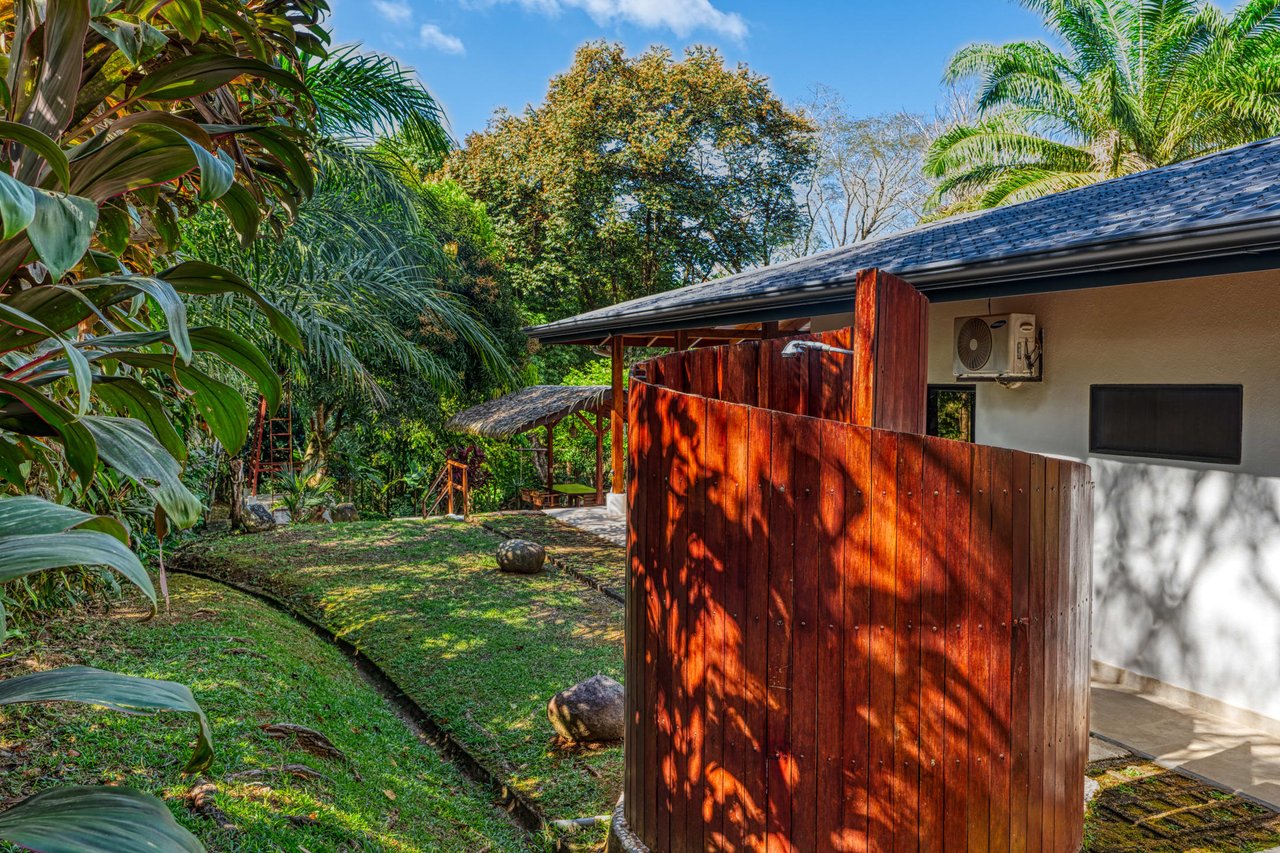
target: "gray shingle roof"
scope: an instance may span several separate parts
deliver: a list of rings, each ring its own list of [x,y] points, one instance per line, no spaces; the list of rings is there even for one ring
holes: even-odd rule
[[[876,267],[906,278],[935,300],[980,296],[975,287],[1003,281],[1015,292],[1034,292],[1034,279],[1103,270],[1137,269],[1174,258],[1216,258],[1280,246],[1280,141],[1279,137],[1015,205],[948,219],[875,240],[630,301],[526,330],[531,336],[554,342],[596,337],[617,331],[668,329],[795,316],[847,295],[857,270]],[[1093,283],[1121,283],[1122,278]]]

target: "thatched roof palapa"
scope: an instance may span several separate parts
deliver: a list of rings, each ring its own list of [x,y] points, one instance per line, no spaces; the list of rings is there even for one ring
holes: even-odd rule
[[[600,411],[610,407],[612,400],[612,389],[608,386],[530,386],[491,401],[467,409],[453,416],[444,426],[450,430],[494,438],[507,438],[544,425],[554,424],[578,411]]]

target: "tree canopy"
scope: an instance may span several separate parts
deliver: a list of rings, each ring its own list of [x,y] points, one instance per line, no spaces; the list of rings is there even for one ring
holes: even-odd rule
[[[934,200],[944,213],[1009,204],[1194,157],[1280,133],[1280,0],[1247,0],[1229,15],[1207,0],[1022,0],[1024,6],[1041,14],[1057,46],[1041,41],[970,45],[953,56],[946,73],[948,80],[977,79],[978,120],[955,126],[935,140],[925,161],[929,174],[939,180]]]
[[[793,189],[806,178],[814,157],[811,123],[773,95],[765,78],[741,66],[730,70],[715,49],[693,46],[679,60],[662,47],[629,58],[620,44],[592,43],[579,48],[569,71],[552,79],[545,102],[518,115],[501,113],[446,161],[445,172],[488,207],[507,246],[507,262],[513,284],[530,316],[560,316],[771,262],[775,250],[795,240],[804,214]]]

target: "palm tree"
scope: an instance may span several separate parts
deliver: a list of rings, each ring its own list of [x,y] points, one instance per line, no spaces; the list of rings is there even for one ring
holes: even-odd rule
[[[304,80],[316,104],[320,138],[312,145],[318,173],[315,189],[286,230],[243,247],[221,222],[209,216],[188,236],[189,251],[202,259],[225,266],[250,282],[297,326],[305,344],[301,352],[279,344],[264,321],[231,300],[221,300],[219,319],[259,345],[291,384],[297,402],[306,404],[308,459],[323,473],[329,447],[352,411],[388,403],[387,384],[417,381],[444,393],[460,381],[451,360],[421,345],[412,332],[424,326],[443,330],[476,355],[489,374],[503,385],[511,379],[510,361],[500,345],[460,300],[436,285],[450,259],[432,232],[429,199],[402,157],[405,151],[439,163],[451,144],[438,104],[413,74],[386,57],[345,48],[307,63]],[[396,145],[374,143],[393,137]]]
[[[926,173],[939,181],[933,199],[936,211],[945,214],[1014,203],[1175,162],[1280,133],[1280,0],[1247,0],[1230,16],[1206,0],[1022,0],[1025,6],[1043,15],[1046,27],[1064,49],[1039,41],[971,45],[958,52],[949,63],[945,78],[950,82],[977,79],[978,120],[951,128],[935,140],[926,156]]]

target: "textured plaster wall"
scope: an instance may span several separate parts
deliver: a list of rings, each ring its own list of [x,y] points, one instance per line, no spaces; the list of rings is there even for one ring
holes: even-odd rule
[[[1280,720],[1280,274],[1202,279],[973,302],[937,304],[931,307],[929,380],[934,383],[955,382],[951,372],[952,321],[955,316],[1018,311],[1036,313],[1045,333],[1045,381],[1011,390],[980,383],[977,396],[976,439],[982,443],[1088,460],[1096,478],[1093,658]],[[1088,451],[1089,385],[1097,383],[1239,383],[1244,385],[1243,464],[1230,466],[1091,456]]]

